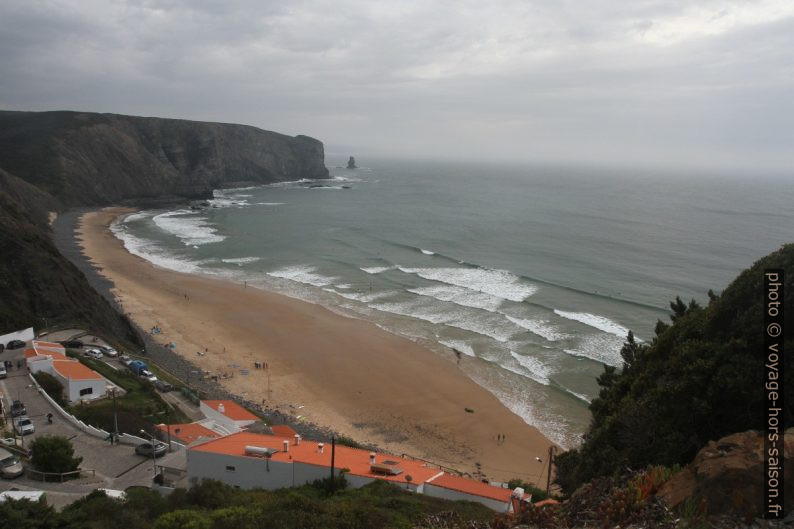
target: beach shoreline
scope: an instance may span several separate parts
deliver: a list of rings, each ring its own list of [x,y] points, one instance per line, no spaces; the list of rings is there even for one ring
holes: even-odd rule
[[[165,270],[129,253],[108,228],[113,220],[131,209],[109,208],[99,211],[81,212],[75,235],[77,243],[101,276],[111,283],[110,291],[123,311],[142,329],[161,328],[153,338],[162,345],[176,343],[173,352],[213,376],[224,389],[245,399],[333,430],[362,443],[374,445],[396,454],[406,453],[475,475],[497,480],[516,478],[545,484],[546,473],[536,458],[545,459],[550,442],[542,433],[506,408],[496,397],[466,376],[453,362],[405,338],[390,333],[369,322],[340,315],[324,307],[229,281]]]

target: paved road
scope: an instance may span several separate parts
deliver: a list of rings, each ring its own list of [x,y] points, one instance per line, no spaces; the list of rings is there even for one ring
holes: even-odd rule
[[[0,353],[0,360],[11,360],[14,366],[6,379],[0,381],[0,391],[9,410],[12,400],[22,400],[36,428],[36,432],[23,438],[26,447],[32,440],[43,435],[59,435],[71,439],[76,455],[83,458],[81,468],[96,470],[95,475],[64,483],[43,483],[24,476],[11,480],[0,479],[0,491],[16,488],[20,490],[46,490],[51,504],[61,507],[99,487],[123,490],[132,485],[149,485],[154,474],[152,461],[134,453],[133,447],[126,445],[112,445],[108,442],[84,433],[63,418],[35,388],[30,380],[27,368],[17,369],[16,362],[24,356],[24,348]],[[47,413],[53,413],[53,423],[49,425],[46,418]]]

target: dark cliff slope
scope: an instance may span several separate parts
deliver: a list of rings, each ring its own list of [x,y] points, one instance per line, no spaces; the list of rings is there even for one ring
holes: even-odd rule
[[[68,205],[98,205],[130,199],[154,198],[166,195],[195,198],[208,196],[213,188],[228,187],[240,182],[267,183],[305,178],[328,178],[322,143],[306,136],[292,137],[247,126],[168,119],[59,111],[55,112],[0,112],[0,168],[44,190]]]
[[[135,332],[127,320],[116,312],[87,282],[85,276],[55,249],[47,213],[74,206],[97,206],[124,202],[151,201],[164,197],[173,199],[207,197],[213,188],[229,187],[241,183],[266,183],[307,178],[328,178],[322,143],[306,136],[291,137],[247,126],[76,112],[0,112],[0,293],[0,334],[32,325],[38,328],[56,323],[85,325],[127,341],[139,342]]]

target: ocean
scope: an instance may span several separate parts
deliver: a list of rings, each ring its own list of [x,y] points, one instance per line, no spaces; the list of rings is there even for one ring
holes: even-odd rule
[[[165,268],[243,282],[327,306],[338,312],[367,320],[454,360],[452,347],[461,353],[460,368],[517,414],[565,448],[576,445],[589,422],[588,403],[599,393],[595,380],[605,364],[619,366],[621,346],[629,329],[641,340],[651,341],[656,320],[669,318],[668,303],[677,296],[706,303],[708,289],[721,290],[745,267],[794,238],[794,189],[773,178],[678,174],[660,172],[376,159],[361,161],[359,170],[343,169],[346,156],[327,156],[333,179],[326,182],[297,182],[216,191],[210,207],[197,211],[186,208],[140,211],[114,223],[113,230],[131,252]]]

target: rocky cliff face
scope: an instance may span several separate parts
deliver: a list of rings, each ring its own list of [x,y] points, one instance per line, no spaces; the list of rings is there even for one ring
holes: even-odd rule
[[[213,188],[229,187],[242,182],[262,184],[288,180],[328,178],[322,142],[306,136],[292,137],[247,126],[104,114],[68,112],[0,112],[0,168],[46,191],[68,205],[98,205],[126,200],[171,196],[197,198],[209,196]]]
[[[25,327],[58,324],[82,325],[133,343],[140,341],[127,319],[116,313],[88,283],[84,275],[59,253],[53,243],[47,219],[49,213],[70,206],[93,206],[124,202],[208,197],[213,189],[244,184],[261,184],[306,178],[328,178],[322,142],[305,136],[292,137],[247,126],[76,112],[0,112],[0,250],[0,289],[4,296],[0,308],[0,334]]]

